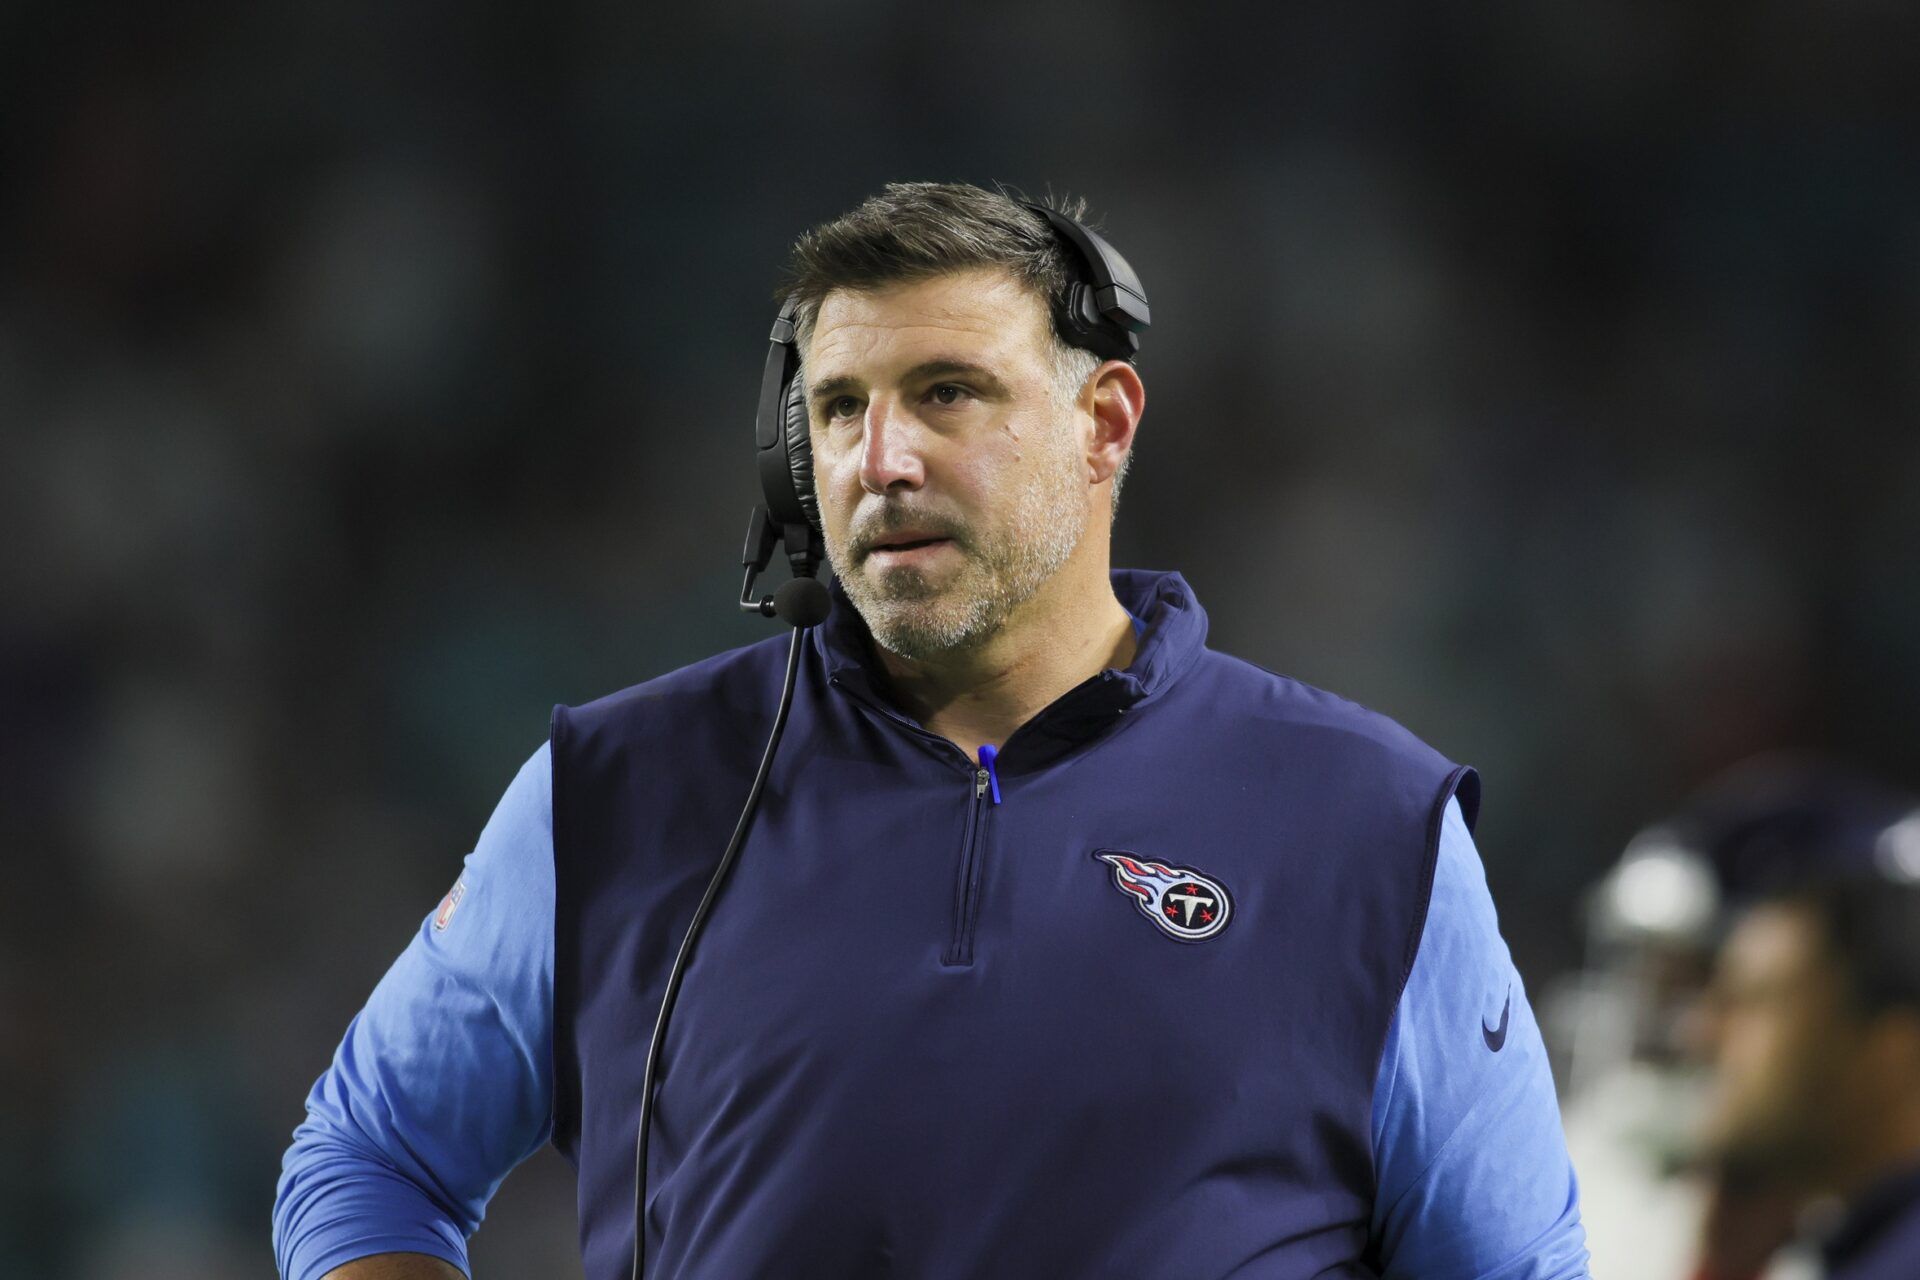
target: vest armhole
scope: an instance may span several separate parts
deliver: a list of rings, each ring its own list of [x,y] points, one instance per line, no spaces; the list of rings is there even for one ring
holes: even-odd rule
[[[1476,823],[1479,809],[1480,785],[1477,772],[1468,766],[1457,766],[1447,775],[1431,807],[1427,824],[1416,906],[1406,940],[1392,1007],[1396,1011],[1410,976],[1425,929],[1436,871],[1438,849],[1448,801],[1459,799],[1470,834]]]
[[[572,939],[560,937],[559,922],[569,916],[561,907],[570,887],[563,873],[571,815],[567,800],[567,775],[563,768],[573,728],[568,707],[559,703],[553,707],[550,724],[551,814],[552,851],[555,889],[555,933],[553,1031],[551,1042],[552,1097],[550,1142],[570,1163],[576,1158],[579,1119],[578,1074],[572,1050],[574,1028],[566,1013],[574,1007],[573,972],[566,955]]]
[[[1470,830],[1478,816],[1479,782],[1477,773],[1469,767],[1456,766],[1446,775],[1432,803],[1426,823],[1415,905],[1404,944],[1400,970],[1374,1059],[1373,1088],[1377,1088],[1384,1064],[1386,1050],[1423,936],[1430,909],[1440,841],[1447,804],[1457,796]],[[1367,1157],[1376,1196],[1379,1176],[1376,1153],[1371,1142],[1367,1143]],[[1378,1270],[1378,1240],[1370,1238],[1363,1256]],[[1372,1088],[1368,1092],[1369,1135],[1374,1097]]]

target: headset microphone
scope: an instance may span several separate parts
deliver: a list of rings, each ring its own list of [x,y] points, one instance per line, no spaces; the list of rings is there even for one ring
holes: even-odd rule
[[[789,580],[777,590],[773,599],[774,613],[795,628],[805,628],[817,625],[825,620],[831,611],[832,603],[828,589],[815,578],[802,577]]]
[[[825,557],[797,340],[797,299],[788,299],[772,328],[755,423],[757,464],[765,503],[753,509],[742,557],[745,574],[738,606],[744,611],[785,621],[792,628],[781,694],[767,744],[730,841],[697,909],[671,969],[645,1061],[636,1149],[633,1280],[643,1278],[648,1141],[656,1071],[668,1021],[692,947],[749,830],[788,719],[806,634],[829,617],[833,599],[816,574]],[[1144,290],[1128,262],[1100,236],[1064,214],[1036,203],[1020,202],[1049,225],[1074,270],[1065,297],[1051,302],[1054,327],[1062,341],[1108,359],[1132,360],[1151,318]],[[755,582],[784,544],[792,577],[771,596],[754,597]]]

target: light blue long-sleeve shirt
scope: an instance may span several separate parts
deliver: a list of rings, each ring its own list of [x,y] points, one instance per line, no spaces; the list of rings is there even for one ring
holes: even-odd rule
[[[273,1213],[275,1256],[285,1280],[316,1280],[353,1258],[384,1252],[423,1252],[468,1270],[466,1244],[505,1174],[546,1142],[551,1133],[554,881],[550,758],[544,744],[521,768],[465,862],[451,908],[430,914],[349,1027],[330,1067],[316,1082],[284,1162]],[[1373,1094],[1372,1137],[1377,1186],[1372,1229],[1387,1280],[1576,1280],[1587,1275],[1584,1235],[1544,1045],[1499,928],[1481,863],[1456,802],[1448,802],[1423,936],[1387,1039]]]

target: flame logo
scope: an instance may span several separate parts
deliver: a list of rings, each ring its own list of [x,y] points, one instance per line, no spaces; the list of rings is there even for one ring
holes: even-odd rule
[[[1231,914],[1231,899],[1220,882],[1189,868],[1170,867],[1162,863],[1140,859],[1121,851],[1096,850],[1094,856],[1112,867],[1115,887],[1130,896],[1139,910],[1170,936],[1183,941],[1197,941],[1213,936],[1226,926]]]

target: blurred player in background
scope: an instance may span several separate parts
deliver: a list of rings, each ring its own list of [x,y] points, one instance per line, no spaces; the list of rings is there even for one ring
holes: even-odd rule
[[[1704,1028],[1715,1080],[1705,1121],[1705,1154],[1728,1198],[1799,1201],[1802,1247],[1818,1252],[1818,1272],[1833,1280],[1909,1280],[1920,1275],[1920,809],[1882,830],[1873,862],[1834,880],[1774,891],[1745,913],[1721,950]],[[1754,1273],[1751,1255],[1764,1234],[1740,1229],[1742,1214],[1716,1203],[1709,1212],[1700,1276],[1705,1280],[1741,1280]]]
[[[1843,1280],[1920,1275],[1920,1216],[1902,1221],[1920,1202],[1920,1131],[1910,1114],[1920,1099],[1920,901],[1920,820],[1913,800],[1822,763],[1774,757],[1746,763],[1705,788],[1679,813],[1637,835],[1592,900],[1588,973],[1554,1008],[1566,1049],[1568,1145],[1581,1165],[1595,1272],[1656,1280],[1741,1280],[1827,1275]]]

